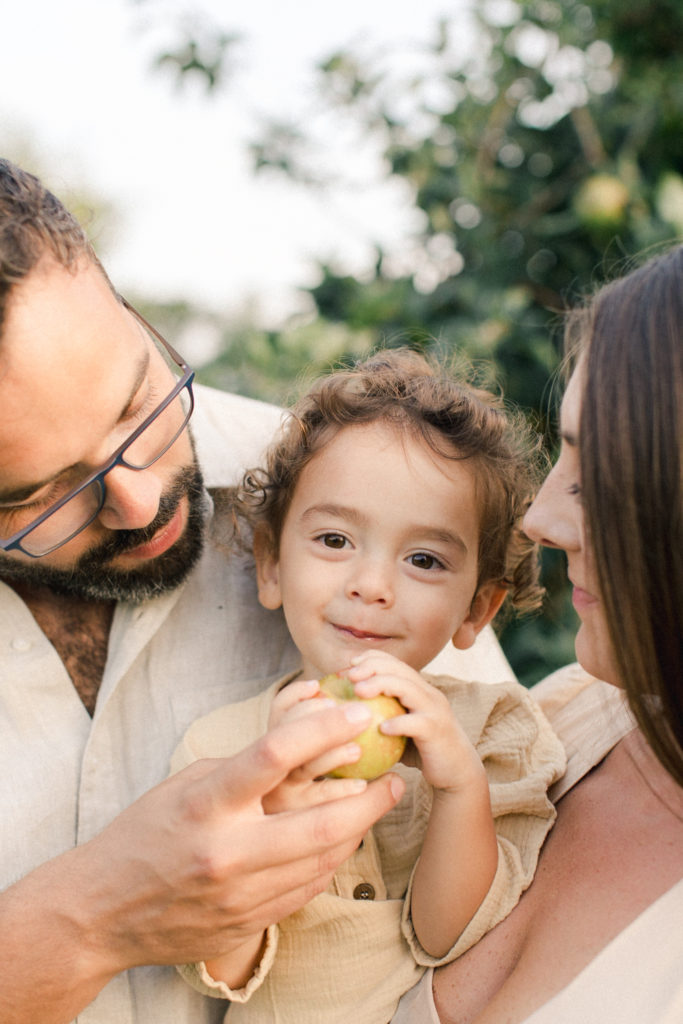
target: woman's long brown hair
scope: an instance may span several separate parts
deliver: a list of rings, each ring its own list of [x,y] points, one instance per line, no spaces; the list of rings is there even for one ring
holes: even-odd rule
[[[582,487],[587,523],[616,663],[634,715],[657,758],[679,784],[683,782],[683,245],[655,258],[599,292],[588,310],[578,315],[585,369],[580,434]]]

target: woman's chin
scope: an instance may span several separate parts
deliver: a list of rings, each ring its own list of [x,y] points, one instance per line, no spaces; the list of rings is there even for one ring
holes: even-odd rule
[[[576,635],[575,644],[576,658],[580,665],[592,676],[616,686],[621,686],[615,664],[609,654],[609,642],[606,636],[596,637],[593,632],[582,622]]]

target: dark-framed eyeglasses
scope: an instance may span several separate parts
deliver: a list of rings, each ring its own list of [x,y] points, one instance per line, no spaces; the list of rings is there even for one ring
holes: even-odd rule
[[[170,372],[180,374],[173,388],[157,407],[116,450],[105,464],[91,473],[77,486],[70,490],[42,514],[5,540],[0,540],[0,551],[19,550],[30,557],[37,558],[47,555],[67,543],[85,529],[97,518],[106,501],[106,475],[119,465],[137,471],[148,469],[168,451],[186,428],[194,408],[193,383],[195,372],[153,326],[121,296],[120,301],[151,337],[165,357]]]

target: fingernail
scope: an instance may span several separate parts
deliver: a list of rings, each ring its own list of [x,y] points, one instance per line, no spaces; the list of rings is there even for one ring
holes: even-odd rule
[[[399,775],[392,774],[390,784],[391,792],[395,799],[397,800],[402,797],[405,790],[405,786]]]
[[[344,708],[344,712],[347,719],[352,722],[369,721],[371,717],[371,712],[365,705],[359,702],[349,702],[348,705]]]

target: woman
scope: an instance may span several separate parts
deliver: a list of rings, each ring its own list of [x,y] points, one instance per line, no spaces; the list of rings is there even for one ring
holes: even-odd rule
[[[535,880],[510,915],[461,958],[429,975],[403,999],[393,1024],[599,1024],[679,1024],[683,1019],[683,622],[683,247],[678,247],[601,290],[589,308],[573,315],[567,329],[574,366],[561,409],[562,444],[559,459],[526,517],[525,529],[533,539],[566,552],[575,608],[581,620],[575,643],[580,667],[559,672],[534,690],[568,749],[569,768],[553,793],[559,818],[542,851]]]

